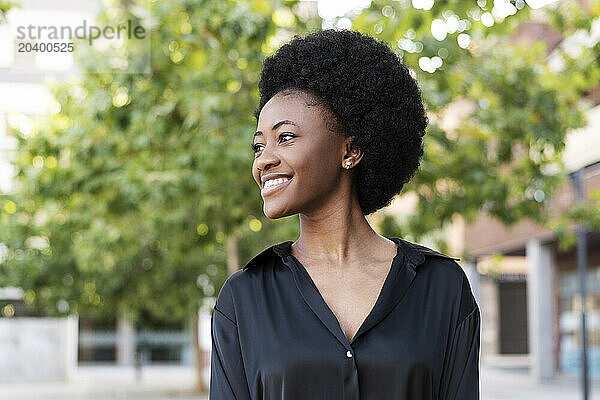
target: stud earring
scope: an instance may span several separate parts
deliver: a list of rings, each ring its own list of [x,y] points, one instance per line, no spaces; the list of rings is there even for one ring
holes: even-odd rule
[[[344,165],[344,168],[348,169],[353,164],[349,161],[345,161],[343,167]]]

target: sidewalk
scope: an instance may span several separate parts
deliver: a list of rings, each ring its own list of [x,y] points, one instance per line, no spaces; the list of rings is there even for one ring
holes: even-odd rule
[[[169,400],[207,400],[206,396],[192,394],[191,389],[194,383],[195,370],[187,366],[147,366],[143,368],[141,382],[136,381],[135,370],[130,367],[106,366],[80,366],[71,382],[12,384],[0,384],[0,399],[13,400],[117,400],[126,399]],[[518,356],[514,357],[503,356],[483,359],[480,370],[481,382],[481,400],[576,400],[583,399],[578,379],[561,376],[551,383],[543,384],[536,384],[529,377],[526,357]],[[593,381],[590,390],[590,400],[600,400],[600,381]],[[209,371],[205,371],[207,383]]]
[[[207,396],[201,396],[191,393],[195,380],[195,369],[189,366],[155,365],[142,367],[141,381],[136,381],[136,370],[132,367],[111,366],[79,366],[71,382],[0,384],[0,399],[5,400],[110,400],[133,399],[164,400],[206,400]],[[205,371],[207,379],[209,371]]]
[[[559,375],[551,382],[542,384],[534,382],[529,376],[528,356],[499,356],[482,359],[480,368],[482,400],[576,400],[583,399],[581,384],[578,378]],[[600,380],[590,380],[590,400],[600,400]]]

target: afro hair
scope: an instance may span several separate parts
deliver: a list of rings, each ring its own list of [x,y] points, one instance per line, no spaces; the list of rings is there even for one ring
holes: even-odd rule
[[[254,115],[257,120],[263,107],[272,97],[286,89],[296,90],[318,96],[318,102],[328,107],[327,114],[332,114],[337,121],[326,125],[340,127],[345,135],[353,137],[351,147],[363,151],[363,157],[354,168],[354,182],[362,214],[367,215],[389,205],[394,197],[413,176],[418,168],[423,154],[423,145],[422,141],[428,122],[419,87],[407,68],[386,43],[356,31],[327,29],[318,31],[302,37],[297,35],[264,60],[259,83],[260,101]]]

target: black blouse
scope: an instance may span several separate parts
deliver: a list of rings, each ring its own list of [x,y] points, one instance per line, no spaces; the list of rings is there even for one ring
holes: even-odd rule
[[[460,260],[399,238],[389,238],[399,245],[377,301],[350,343],[345,336],[336,317],[325,302],[304,266],[291,253],[291,241],[282,242],[265,249],[227,279],[219,293],[211,319],[212,338],[210,400],[256,400],[260,399],[305,400],[378,400],[479,399],[479,365],[480,313],[463,269],[453,260]]]

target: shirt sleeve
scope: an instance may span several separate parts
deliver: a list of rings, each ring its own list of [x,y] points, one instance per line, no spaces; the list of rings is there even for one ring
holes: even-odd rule
[[[248,388],[241,352],[237,326],[236,322],[215,306],[211,318],[211,335],[212,341],[209,395],[209,400],[251,400]]]
[[[480,312],[478,306],[475,306],[468,316],[459,323],[455,331],[445,364],[443,383],[440,393],[440,399],[447,400],[476,400],[480,399],[479,368],[480,328]]]

